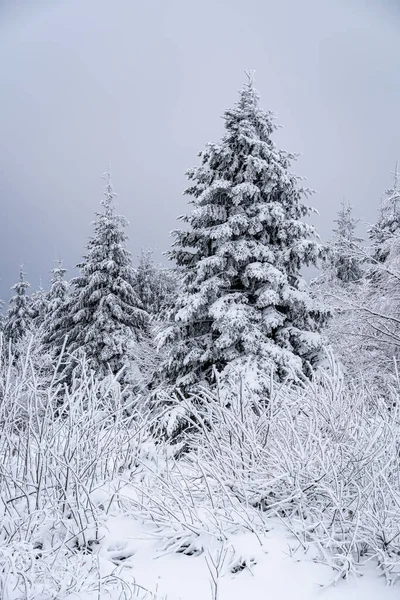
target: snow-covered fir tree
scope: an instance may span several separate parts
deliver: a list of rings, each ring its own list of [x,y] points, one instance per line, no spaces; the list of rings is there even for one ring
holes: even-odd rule
[[[1,299],[0,302],[0,333],[3,333],[5,324],[5,316],[3,312],[4,307],[4,303]]]
[[[381,202],[379,219],[376,224],[370,228],[369,233],[373,251],[372,258],[373,262],[384,262],[387,258],[394,243],[400,245],[400,181],[399,164],[397,160],[395,170],[393,187],[386,190],[385,194]]]
[[[164,268],[155,264],[152,250],[142,250],[139,259],[138,267],[135,270],[135,290],[141,302],[143,307],[150,315],[157,316],[175,300],[178,284],[178,279],[176,274],[172,270]]]
[[[69,284],[65,277],[67,271],[63,266],[61,260],[58,260],[56,265],[52,270],[51,286],[47,296],[47,314],[55,314],[60,307],[64,305],[68,296],[69,288]]]
[[[307,285],[301,273],[303,266],[315,264],[323,253],[314,227],[303,220],[313,211],[302,202],[310,193],[299,185],[299,178],[290,173],[289,168],[293,155],[277,149],[271,137],[276,128],[272,114],[259,108],[259,97],[250,74],[249,81],[242,89],[236,106],[224,113],[225,133],[220,143],[209,143],[201,154],[201,165],[186,172],[192,183],[185,193],[190,196],[193,209],[190,215],[179,217],[185,224],[185,229],[172,232],[175,240],[169,255],[183,272],[183,291],[178,297],[171,316],[172,323],[159,343],[169,345],[165,369],[169,381],[183,388],[190,388],[199,382],[212,381],[214,367],[220,372],[234,366],[245,366],[255,372],[254,380],[270,380],[271,371],[277,380],[303,373],[309,373],[309,365],[317,365],[323,352],[323,341],[319,332],[328,314],[310,298]]]
[[[119,372],[128,362],[132,345],[147,333],[148,315],[142,308],[134,288],[133,271],[130,252],[126,248],[127,237],[124,230],[128,223],[124,217],[116,214],[114,199],[116,195],[113,190],[110,174],[105,174],[106,184],[105,198],[101,203],[104,208],[103,212],[96,213],[97,218],[94,222],[94,235],[88,242],[87,253],[81,263],[77,265],[81,273],[70,282],[74,289],[53,325],[53,338],[59,353],[67,335],[66,352],[70,356],[80,350],[84,351],[92,369],[101,376]]]
[[[33,324],[35,328],[39,329],[42,325],[44,321],[47,311],[47,295],[40,280],[39,288],[31,294],[31,304],[33,315]]]
[[[360,281],[363,275],[360,257],[356,247],[363,239],[356,237],[356,228],[359,221],[353,217],[352,207],[350,203],[343,200],[335,222],[338,226],[333,230],[334,236],[329,246],[331,267],[336,278],[344,283]]]
[[[69,290],[69,284],[65,278],[66,270],[62,265],[60,259],[52,270],[51,286],[46,299],[46,311],[42,327],[42,342],[46,350],[51,351],[53,343],[59,337],[58,326],[64,319],[66,309]]]
[[[21,264],[18,282],[12,286],[11,290],[14,292],[9,302],[8,312],[5,319],[4,330],[5,339],[7,343],[11,343],[12,347],[16,346],[31,330],[33,323],[34,312],[32,308],[31,300],[27,294],[27,291],[30,285],[25,279],[25,274]]]

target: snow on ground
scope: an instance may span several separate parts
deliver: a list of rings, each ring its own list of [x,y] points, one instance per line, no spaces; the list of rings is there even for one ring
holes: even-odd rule
[[[192,556],[162,551],[162,540],[157,538],[156,532],[129,517],[114,516],[109,518],[106,524],[107,533],[101,544],[100,557],[103,569],[111,571],[117,566],[118,576],[130,584],[134,581],[158,598],[172,600],[283,600],[295,598],[299,600],[398,600],[400,591],[397,586],[387,587],[374,565],[362,571],[361,576],[335,582],[335,574],[331,568],[315,561],[318,552],[310,547],[306,553],[284,524],[277,521],[268,521],[268,529],[258,540],[256,535],[249,532],[232,535],[223,547],[215,545],[212,551]],[[230,564],[230,556],[236,555],[234,565]],[[121,598],[119,591],[114,600]],[[212,585],[213,576],[217,584]]]

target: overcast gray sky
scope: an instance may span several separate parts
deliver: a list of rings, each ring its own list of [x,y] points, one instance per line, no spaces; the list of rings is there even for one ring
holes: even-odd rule
[[[302,154],[294,170],[308,179],[308,184],[318,191],[312,202],[321,213],[317,224],[323,238],[327,238],[343,195],[354,204],[356,214],[365,221],[373,222],[383,190],[391,184],[391,172],[400,153],[400,12],[397,0],[141,0],[90,0],[40,1],[0,0],[0,293],[6,300],[9,287],[18,277],[18,265],[22,260],[33,288],[38,286],[40,275],[45,285],[54,259],[61,257],[70,270],[80,258],[91,231],[90,223],[101,199],[103,183],[100,177],[110,162],[121,213],[129,218],[130,251],[136,256],[142,247],[155,247],[158,255],[170,245],[169,231],[176,226],[175,217],[186,210],[186,199],[181,195],[186,183],[184,171],[197,162],[197,152],[209,141],[218,140],[222,132],[221,113],[235,102],[247,69],[254,69],[263,107],[276,111],[283,128],[275,138],[281,147]]]

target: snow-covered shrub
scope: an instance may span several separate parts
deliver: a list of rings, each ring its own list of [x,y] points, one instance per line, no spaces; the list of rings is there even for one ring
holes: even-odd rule
[[[395,580],[400,576],[400,454],[399,388],[388,388],[386,397],[373,396],[367,388],[349,388],[333,362],[330,371],[320,374],[302,387],[285,384],[276,388],[266,406],[245,386],[239,386],[227,402],[226,394],[205,394],[194,402],[187,400],[191,405],[188,413],[194,414],[197,433],[191,440],[192,451],[204,479],[212,489],[214,498],[224,497],[228,490],[244,507],[256,507],[264,512],[285,518],[305,545],[312,540],[318,544],[325,559],[343,576],[371,557],[377,559],[388,579]]]
[[[105,532],[104,525],[108,515],[118,503],[118,496],[129,477],[143,478],[143,466],[151,463],[155,454],[154,445],[149,436],[146,411],[132,411],[128,417],[119,384],[112,378],[103,381],[94,379],[85,362],[80,370],[81,376],[70,389],[61,393],[56,370],[53,379],[43,381],[37,374],[28,354],[17,361],[4,361],[0,366],[0,593],[3,599],[42,598],[70,598],[84,590],[87,597],[108,586],[115,590],[121,585],[121,598],[125,597],[125,582],[118,582],[101,562],[98,555]]]
[[[165,414],[158,412],[156,423],[136,397],[129,412],[119,384],[113,376],[97,381],[84,361],[72,388],[62,392],[56,373],[53,379],[41,380],[28,356],[0,367],[0,596],[8,600],[94,597],[125,598],[136,592],[145,594],[132,581],[134,544],[128,540],[110,546],[113,519],[138,524],[138,530],[157,542],[158,551],[205,556],[212,569],[215,562],[222,574],[250,567],[262,548],[262,540],[272,517],[283,519],[304,547],[315,543],[322,553],[321,559],[337,569],[338,577],[357,570],[357,565],[372,559],[377,560],[389,581],[396,581],[400,571],[399,393],[397,387],[388,388],[385,397],[376,396],[366,388],[350,388],[333,361],[328,371],[297,385],[272,383],[269,402],[260,401],[260,394],[240,372],[228,382],[222,378],[216,390],[206,389],[190,397],[165,398]],[[170,446],[159,433],[176,421],[189,420],[179,443]],[[249,531],[254,547],[242,546],[240,541]]]

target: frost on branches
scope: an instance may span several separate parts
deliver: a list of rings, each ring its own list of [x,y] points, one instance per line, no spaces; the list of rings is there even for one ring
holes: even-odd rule
[[[90,367],[99,375],[104,377],[110,373],[116,374],[126,365],[132,346],[147,332],[148,315],[142,308],[133,286],[133,271],[130,254],[126,247],[127,236],[124,231],[127,222],[125,218],[116,214],[114,203],[115,194],[112,187],[110,175],[107,173],[105,198],[102,202],[105,211],[97,214],[97,218],[94,223],[94,237],[88,242],[87,254],[78,266],[81,272],[79,276],[71,280],[73,291],[54,326],[55,340],[60,352],[66,335],[66,352],[70,355],[84,349]]]
[[[276,128],[271,114],[259,108],[259,96],[249,76],[249,81],[241,90],[238,104],[224,114],[226,131],[220,143],[209,143],[200,155],[202,164],[187,171],[191,184],[186,192],[194,209],[190,215],[180,217],[186,229],[173,231],[175,239],[169,255],[183,272],[183,292],[179,295],[172,313],[173,324],[167,329],[160,343],[169,345],[169,356],[166,369],[168,379],[183,388],[212,379],[214,366],[219,372],[228,372],[231,367],[245,370],[250,362],[257,373],[252,381],[259,387],[263,376],[267,381],[262,387],[268,387],[271,374],[278,380],[309,372],[309,365],[315,365],[321,357],[323,344],[319,331],[328,314],[312,300],[300,271],[304,265],[316,264],[322,253],[314,227],[302,220],[313,211],[302,202],[309,192],[298,186],[299,179],[288,171],[294,156],[276,148],[271,136]]]
[[[14,293],[11,298],[9,304],[8,312],[5,319],[4,332],[6,342],[11,343],[12,349],[28,334],[32,326],[32,320],[34,316],[34,312],[32,308],[30,299],[26,292],[30,285],[25,279],[25,274],[22,265],[20,268],[19,281],[11,287]]]

